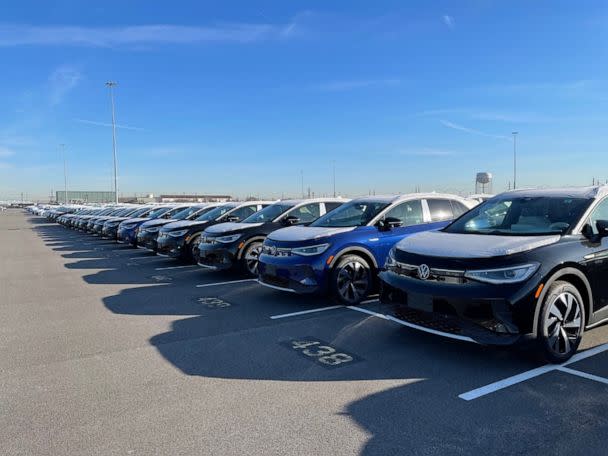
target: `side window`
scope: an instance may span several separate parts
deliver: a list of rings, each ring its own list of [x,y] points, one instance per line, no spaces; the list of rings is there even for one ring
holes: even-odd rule
[[[342,203],[338,202],[325,202],[326,213],[331,211],[342,205]]]
[[[594,234],[598,233],[596,222],[599,220],[608,220],[608,198],[606,198],[600,202],[596,208],[594,209],[589,217],[588,223],[592,228]]]
[[[454,217],[458,217],[463,214],[467,212],[470,209],[460,202],[459,201],[451,200],[451,203],[453,211]]]
[[[428,199],[427,201],[429,208],[431,216],[431,220],[434,222],[448,220],[454,218],[452,207],[449,200],[441,199]]]
[[[295,216],[299,218],[301,223],[308,223],[312,222],[317,219],[320,215],[320,203],[313,203],[298,207],[288,213],[291,216]]]
[[[239,220],[243,220],[256,212],[257,212],[257,206],[244,206],[233,211],[230,215],[233,216],[238,217]]]
[[[401,220],[403,226],[409,226],[421,224],[424,222],[422,205],[420,200],[413,200],[402,203],[391,209],[385,214],[385,218],[395,218]]]

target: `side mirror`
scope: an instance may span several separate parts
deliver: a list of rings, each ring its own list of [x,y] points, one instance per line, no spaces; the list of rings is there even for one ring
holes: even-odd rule
[[[597,220],[596,223],[596,227],[598,231],[598,237],[601,238],[608,237],[608,220]]]
[[[300,223],[300,218],[296,216],[290,215],[292,216],[288,216],[283,219],[282,218],[282,223],[287,226],[295,225],[299,223]]]
[[[234,215],[229,215],[226,219],[227,222],[239,222],[240,220],[240,218],[238,216]]]
[[[379,220],[377,224],[379,231],[388,231],[392,229],[393,228],[399,227],[403,225],[403,223],[400,219],[393,217],[386,217],[386,218]]]

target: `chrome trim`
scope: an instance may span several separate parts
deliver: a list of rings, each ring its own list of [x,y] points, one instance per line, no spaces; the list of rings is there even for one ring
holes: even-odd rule
[[[265,283],[259,279],[256,279],[257,283],[263,286],[273,289],[286,292],[297,293],[294,289],[292,289],[284,287],[277,286]]]

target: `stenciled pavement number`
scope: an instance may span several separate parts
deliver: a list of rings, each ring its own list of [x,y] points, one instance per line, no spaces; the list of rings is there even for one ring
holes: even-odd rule
[[[283,343],[283,345],[295,350],[303,356],[320,364],[325,367],[331,368],[344,366],[360,360],[361,359],[336,348],[327,343],[311,337],[305,337]]]
[[[233,305],[219,298],[213,297],[201,297],[197,298],[197,302],[205,306],[210,309],[220,309],[227,308]]]

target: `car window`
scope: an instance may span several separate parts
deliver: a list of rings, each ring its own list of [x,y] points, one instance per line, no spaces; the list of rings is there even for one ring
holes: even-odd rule
[[[266,223],[272,221],[293,207],[293,204],[276,203],[266,207],[245,219],[243,222],[248,223]]]
[[[390,204],[384,201],[353,201],[342,205],[338,208],[326,214],[313,222],[311,226],[322,227],[348,227],[363,226],[367,224],[372,220],[383,210]]]
[[[385,214],[385,218],[394,218],[399,220],[402,222],[402,226],[410,226],[420,224],[424,222],[422,205],[420,200],[413,200],[401,203],[391,209]]]
[[[597,223],[595,223],[599,220],[604,220],[608,221],[608,197],[598,204],[589,217],[588,223],[592,228],[594,234],[598,234]]]
[[[198,216],[193,220],[197,221],[201,221],[206,222],[216,220],[222,216],[227,212],[236,206],[233,204],[224,204],[226,205],[219,206]]]
[[[331,211],[341,206],[344,203],[338,202],[325,202],[326,213]]]
[[[458,217],[465,213],[469,210],[469,208],[459,201],[451,200],[451,203],[453,211],[454,217]]]
[[[233,216],[238,218],[238,220],[243,220],[245,219],[256,212],[257,212],[257,205],[250,205],[248,206],[244,206],[236,209],[228,215]]]
[[[294,216],[299,218],[301,223],[309,223],[319,218],[320,214],[320,203],[312,203],[310,204],[304,205],[296,208],[289,212],[288,216]]]
[[[428,199],[427,201],[429,208],[431,216],[431,220],[434,222],[439,221],[449,220],[455,217],[454,215],[450,201],[445,199]]]

